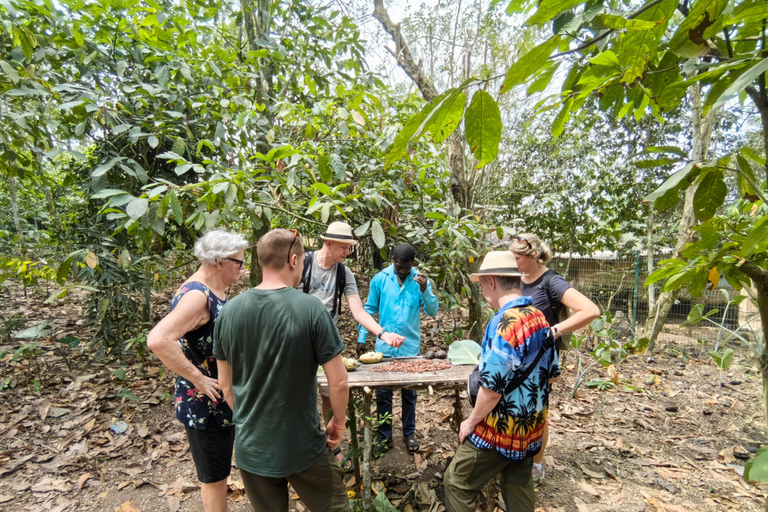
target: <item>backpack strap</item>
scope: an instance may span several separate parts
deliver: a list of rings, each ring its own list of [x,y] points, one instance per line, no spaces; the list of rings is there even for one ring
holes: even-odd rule
[[[342,263],[337,263],[337,268],[335,284],[334,301],[332,312],[335,313],[341,314],[342,301],[341,301],[346,285],[346,266]]]
[[[556,320],[558,318],[560,309],[564,306],[560,303],[556,308],[556,302],[551,292],[551,280],[554,275],[560,275],[556,273],[558,272],[548,269],[545,274],[542,283],[538,286],[544,290],[547,296],[549,304],[552,309],[553,316]]]
[[[555,346],[555,341],[550,327],[548,330],[547,335],[539,352],[534,360],[523,373],[509,382],[505,388],[505,395],[508,394],[515,389],[521,386],[528,378],[535,368],[537,368],[539,362],[545,353]]]
[[[306,252],[304,256],[304,266],[302,274],[303,290],[302,288],[303,293],[309,293],[311,277],[311,271],[313,259],[313,252]]]

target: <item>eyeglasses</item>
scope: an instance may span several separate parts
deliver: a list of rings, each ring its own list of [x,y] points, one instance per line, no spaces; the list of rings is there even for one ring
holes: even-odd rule
[[[289,247],[287,258],[287,263],[289,263],[291,254],[292,248],[297,239],[301,236],[297,230],[293,229],[289,229],[289,230],[294,236]]]
[[[521,242],[523,242],[531,249],[533,249],[533,247],[531,243],[527,240],[524,238],[520,236],[516,236],[512,238],[515,241],[523,243]]]
[[[239,265],[239,269],[243,269],[242,268],[244,264],[244,260],[239,260],[234,258],[228,257],[224,259],[237,263]]]

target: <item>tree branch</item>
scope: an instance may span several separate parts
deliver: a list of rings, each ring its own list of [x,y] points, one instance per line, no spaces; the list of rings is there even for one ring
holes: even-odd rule
[[[395,54],[398,64],[415,83],[426,101],[430,101],[438,96],[438,91],[424,74],[411,53],[400,31],[400,27],[391,20],[385,7],[382,0],[374,0],[374,10],[373,15],[381,24],[385,30],[392,38],[396,46],[395,50]]]

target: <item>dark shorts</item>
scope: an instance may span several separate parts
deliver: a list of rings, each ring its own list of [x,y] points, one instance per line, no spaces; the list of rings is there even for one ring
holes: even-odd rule
[[[215,425],[213,421],[209,421],[206,430],[200,430],[185,426],[190,449],[197,471],[198,480],[202,483],[214,483],[227,479],[231,472],[233,448],[235,435],[235,430],[234,426],[222,428]]]

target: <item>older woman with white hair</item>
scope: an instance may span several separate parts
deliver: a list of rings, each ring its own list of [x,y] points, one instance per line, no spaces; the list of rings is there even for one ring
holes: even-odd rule
[[[221,308],[226,302],[226,289],[240,278],[243,265],[244,251],[249,244],[238,234],[217,230],[206,234],[195,243],[195,254],[202,265],[181,286],[172,298],[170,313],[157,324],[148,335],[148,346],[170,370],[178,374],[175,389],[176,418],[184,424],[201,487],[202,500],[205,512],[227,512],[227,479],[230,473],[234,438],[234,429],[231,407],[225,403],[218,379],[217,365],[212,352],[214,323]]]

